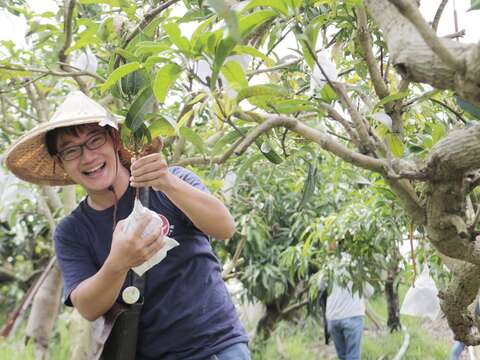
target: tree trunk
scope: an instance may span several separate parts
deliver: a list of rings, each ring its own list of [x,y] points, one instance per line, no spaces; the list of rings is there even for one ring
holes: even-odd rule
[[[256,338],[257,338],[261,341],[268,339],[274,331],[277,324],[282,318],[282,312],[278,307],[278,303],[270,303],[266,305],[266,309],[265,314],[260,320],[257,325],[256,334],[257,334]]]
[[[387,312],[388,314],[387,325],[391,332],[402,330],[401,329],[399,310],[399,290],[398,292],[399,285],[398,276],[399,278],[400,271],[399,267],[401,255],[398,247],[396,243],[391,252],[391,258],[388,263],[387,270],[387,278],[385,282],[385,292],[387,303]]]
[[[35,344],[36,354],[36,359],[48,359],[48,343],[50,335],[55,323],[59,310],[62,286],[60,273],[57,265],[55,265],[50,272],[42,285],[34,299],[26,330],[27,338],[33,340]]]
[[[69,360],[88,360],[88,357],[90,345],[90,333],[91,331],[90,322],[85,319],[79,314],[77,310],[73,310],[71,314],[70,322],[69,326],[70,344],[70,353]]]
[[[385,291],[387,302],[388,317],[387,321],[387,325],[391,332],[397,331],[401,329],[400,319],[399,312],[399,305],[398,282],[395,286],[395,278],[389,276],[385,283]]]

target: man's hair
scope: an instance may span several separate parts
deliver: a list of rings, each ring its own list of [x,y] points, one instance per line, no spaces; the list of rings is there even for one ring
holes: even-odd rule
[[[47,132],[45,136],[45,141],[48,153],[52,157],[56,155],[58,151],[57,144],[57,140],[61,135],[79,136],[81,132],[87,131],[94,128],[99,127],[99,125],[95,123],[88,123],[90,124],[85,124],[69,126],[65,127],[59,127]],[[111,134],[111,126],[106,126],[105,129]]]

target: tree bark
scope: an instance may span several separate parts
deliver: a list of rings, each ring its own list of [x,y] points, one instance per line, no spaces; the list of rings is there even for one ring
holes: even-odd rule
[[[48,356],[48,344],[50,335],[55,323],[59,310],[61,294],[61,280],[58,266],[55,265],[50,272],[34,299],[26,330],[27,338],[31,339],[35,342],[36,355],[36,359],[46,359]]]
[[[428,239],[447,261],[447,266],[451,266],[453,277],[446,291],[438,295],[442,299],[441,306],[457,339],[469,345],[480,345],[480,334],[477,323],[468,307],[474,300],[480,286],[480,242],[477,238],[476,225],[469,217],[466,210],[466,199],[471,189],[478,185],[471,173],[480,169],[480,125],[453,131],[435,145],[432,149],[424,167],[418,172],[419,178],[427,182],[424,200],[425,205],[425,222]],[[438,89],[448,89],[476,105],[480,105],[480,46],[473,44],[466,44],[443,38],[438,38],[419,13],[418,9],[411,0],[365,0],[365,4],[382,31],[388,46],[392,63],[402,76],[409,81],[429,84]],[[386,178],[390,181],[394,178],[387,174]],[[412,217],[415,215],[406,207]]]
[[[401,329],[400,317],[399,312],[399,302],[398,283],[394,283],[398,274],[391,276],[390,273],[385,283],[385,291],[387,303],[387,310],[388,314],[387,325],[391,332],[398,331]]]
[[[390,56],[392,63],[402,76],[411,81],[429,84],[438,89],[447,89],[455,91],[461,97],[479,105],[480,101],[480,46],[473,44],[466,44],[443,38],[438,39],[441,45],[459,62],[463,64],[464,72],[459,72],[441,59],[437,51],[427,44],[415,26],[405,17],[401,13],[393,3],[398,1],[380,0],[366,0],[365,4],[381,29],[388,45]]]
[[[77,310],[73,310],[71,314],[69,328],[69,332],[71,344],[70,349],[70,353],[69,360],[87,360],[89,352],[90,344],[90,333],[91,331],[90,322],[85,319],[79,314]]]

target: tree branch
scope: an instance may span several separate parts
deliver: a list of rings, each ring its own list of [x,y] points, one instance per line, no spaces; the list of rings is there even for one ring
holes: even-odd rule
[[[439,22],[441,18],[443,12],[448,2],[448,0],[442,0],[442,1],[437,10],[434,17],[432,24],[432,28],[436,33],[438,26]]]
[[[480,104],[480,85],[477,81],[480,77],[480,47],[476,44],[467,44],[444,38],[437,38],[432,29],[428,29],[438,42],[442,44],[465,69],[461,72],[453,68],[437,55],[425,41],[414,25],[405,17],[400,14],[398,9],[388,0],[365,0],[366,5],[381,29],[389,50],[389,55],[393,65],[403,78],[414,82],[427,83],[440,90],[451,89],[464,99],[478,105]]]
[[[73,21],[73,12],[76,5],[76,0],[64,0],[64,43],[58,54],[58,58],[61,63],[67,63],[67,58],[66,51],[71,47],[73,31],[72,33]],[[63,66],[62,64],[60,69],[65,70]]]
[[[273,72],[279,70],[284,69],[297,64],[302,60],[298,59],[293,61],[281,64],[267,68],[263,69],[259,69],[252,71],[247,72],[246,76],[250,77],[251,76],[257,75],[263,73]]]
[[[383,160],[374,158],[351,150],[330,136],[318,130],[307,126],[298,120],[284,116],[265,116],[265,121],[251,131],[246,136],[235,150],[235,155],[240,155],[245,152],[248,147],[260,136],[271,129],[277,127],[283,127],[287,128],[291,131],[299,134],[305,138],[316,143],[326,150],[338,156],[344,160],[354,165],[380,173],[385,175],[387,163]]]
[[[465,71],[465,65],[461,59],[456,58],[439,40],[435,33],[425,20],[419,11],[417,6],[410,0],[390,0],[391,3],[395,5],[402,15],[406,17],[416,28],[426,43],[431,49],[435,53],[448,65],[454,70],[463,75]]]
[[[365,9],[363,6],[356,6],[357,22],[357,28],[359,41],[364,54],[364,58],[366,62],[368,70],[370,74],[375,91],[379,97],[381,99],[389,95],[389,91],[387,87],[382,78],[382,76],[377,66],[376,60],[373,54],[372,48],[373,48],[370,40],[369,31],[367,27],[367,17]]]
[[[339,113],[334,108],[334,107],[328,104],[320,102],[318,106],[326,111],[329,117],[341,124],[349,136],[352,143],[356,145],[358,147],[360,147],[360,142],[358,136],[358,135],[355,131],[351,126],[347,119],[346,119]]]
[[[124,48],[129,44],[131,40],[147,26],[154,18],[164,10],[168,8],[172,5],[178,2],[180,0],[168,0],[159,6],[151,10],[146,14],[142,20],[135,28],[132,32],[127,35],[122,46]]]
[[[3,96],[2,98],[8,105],[13,107],[19,111],[19,112],[37,122],[39,121],[39,119],[33,115],[29,113],[14,103],[7,97]]]
[[[370,38],[369,32],[367,26],[367,17],[365,9],[363,6],[356,6],[357,19],[358,37],[372,82],[376,93],[381,100],[391,94],[386,83],[382,77],[381,73],[377,66],[377,62],[372,51],[373,47]],[[401,113],[396,110],[396,104],[400,105],[401,101],[399,100],[385,104],[386,113],[390,115],[392,119],[392,132],[402,138],[403,138],[403,123]],[[385,78],[387,78],[388,68],[385,72]]]
[[[74,72],[66,72],[47,69],[42,69],[26,67],[22,67],[14,65],[0,65],[0,69],[10,70],[17,71],[23,71],[35,73],[40,73],[45,75],[49,75],[61,77],[71,77],[73,78],[81,76],[88,76],[93,77],[97,80],[104,82],[106,80],[101,77],[95,74],[86,71]]]

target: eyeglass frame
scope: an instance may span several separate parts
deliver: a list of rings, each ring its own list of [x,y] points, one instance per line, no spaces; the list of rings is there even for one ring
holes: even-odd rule
[[[65,149],[56,152],[55,156],[59,157],[62,161],[72,161],[77,159],[81,157],[83,154],[84,147],[85,147],[89,150],[94,150],[98,149],[104,145],[107,141],[107,137],[110,133],[107,131],[99,131],[93,134],[83,142],[82,143],[66,147]],[[64,152],[68,150],[75,148],[79,148],[80,150],[78,154],[78,156],[76,156],[70,159],[66,159],[64,156]],[[88,143],[94,138],[99,135],[102,135],[104,140],[100,145],[93,147],[89,146]]]

